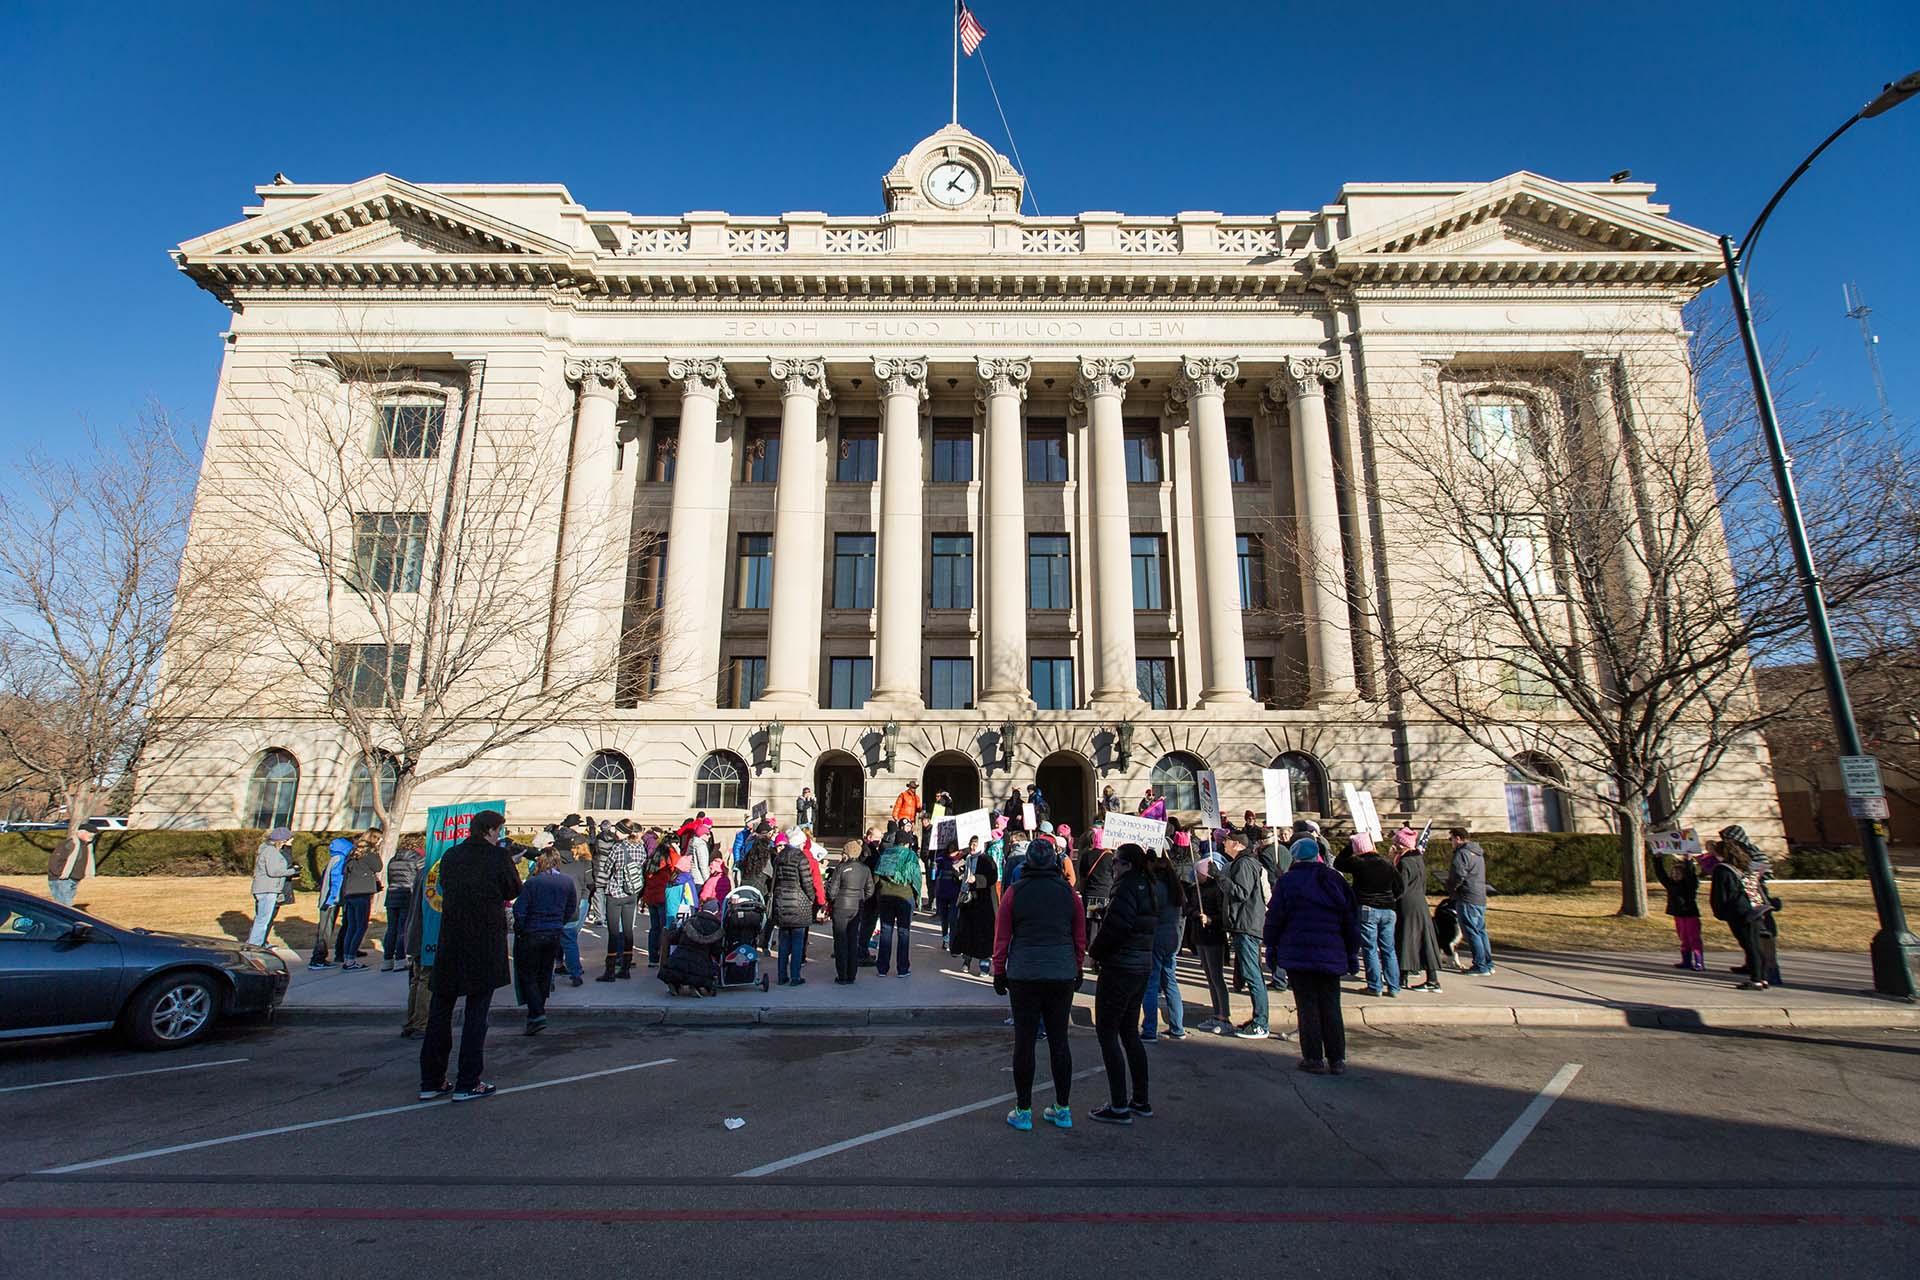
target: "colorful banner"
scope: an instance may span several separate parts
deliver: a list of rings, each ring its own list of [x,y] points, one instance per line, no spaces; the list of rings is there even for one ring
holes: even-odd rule
[[[1211,771],[1197,771],[1195,777],[1201,818],[1204,826],[1210,831],[1222,826],[1216,775]]]
[[[441,917],[440,862],[445,853],[468,838],[471,821],[474,815],[489,809],[505,814],[505,802],[489,801],[429,807],[427,820],[424,862],[420,879],[422,898],[422,922],[420,964],[430,968],[435,962]]]

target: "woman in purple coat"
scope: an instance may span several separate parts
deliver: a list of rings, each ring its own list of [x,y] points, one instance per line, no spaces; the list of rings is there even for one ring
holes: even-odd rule
[[[1271,967],[1286,970],[1296,1003],[1302,1058],[1299,1069],[1316,1074],[1344,1074],[1346,1049],[1338,983],[1359,943],[1358,904],[1350,885],[1321,859],[1317,843],[1308,839],[1293,845],[1295,861],[1280,879],[1268,907],[1264,936]]]

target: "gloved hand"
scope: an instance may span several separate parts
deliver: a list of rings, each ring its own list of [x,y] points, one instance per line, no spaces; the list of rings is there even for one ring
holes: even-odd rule
[[[996,974],[994,977],[993,987],[996,995],[1005,996],[1008,994],[1008,985],[1007,980],[1004,974]]]

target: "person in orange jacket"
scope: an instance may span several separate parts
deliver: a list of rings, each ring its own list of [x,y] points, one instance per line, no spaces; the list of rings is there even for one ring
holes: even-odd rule
[[[891,815],[896,822],[904,824],[904,829],[910,838],[916,834],[917,821],[922,807],[917,781],[909,781],[903,791],[898,794],[892,808]]]

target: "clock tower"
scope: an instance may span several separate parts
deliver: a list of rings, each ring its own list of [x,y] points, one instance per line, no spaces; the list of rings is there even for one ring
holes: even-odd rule
[[[1009,159],[961,126],[950,124],[922,141],[898,160],[883,180],[883,196],[887,211],[967,214],[976,216],[990,213],[1019,214],[1025,182]]]

